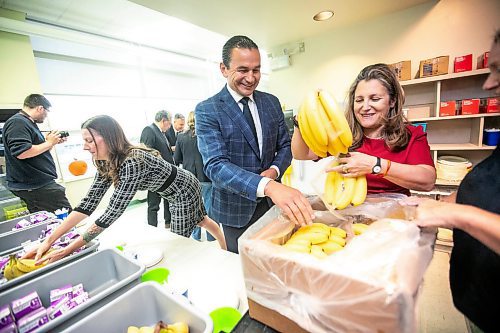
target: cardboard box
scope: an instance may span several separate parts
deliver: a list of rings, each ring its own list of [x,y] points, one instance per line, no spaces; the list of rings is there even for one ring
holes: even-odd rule
[[[399,81],[410,80],[411,78],[411,62],[412,61],[408,60],[407,61],[403,61],[396,63],[387,65],[390,67],[394,70]]]
[[[489,51],[480,55],[477,60],[477,69],[488,68]]]
[[[354,237],[350,221],[340,220],[328,211],[316,211],[316,222],[339,227],[347,231],[347,244],[345,248],[323,259],[318,259],[309,254],[294,252],[281,246],[290,236],[294,229],[294,225],[282,220],[279,209],[273,207],[240,237],[239,249],[249,306],[250,316],[281,332],[299,333],[310,332],[318,333],[349,332],[355,326],[357,332],[369,332],[402,333],[413,332],[417,322],[416,303],[420,284],[432,257],[435,233],[422,233],[415,225],[402,220],[382,219],[372,223],[363,235]],[[404,216],[402,212],[396,212],[394,208],[402,209],[395,199],[374,197],[344,213],[363,216],[363,212],[370,212],[373,221],[374,216],[394,214]]]
[[[440,103],[440,107],[439,116],[443,117],[444,116],[453,116],[457,114],[456,111],[456,101],[445,101],[447,102],[442,102]]]
[[[249,313],[250,317],[280,332],[293,333],[309,333],[293,321],[277,312],[262,305],[248,298]]]
[[[419,78],[438,75],[448,74],[449,62],[449,56],[440,56],[438,57],[420,61],[419,72]]]
[[[498,98],[500,97],[494,97],[492,98],[488,98],[486,104],[486,108],[485,112],[488,113],[495,113],[499,112],[499,108],[498,107],[499,102]]]
[[[464,115],[478,114],[480,109],[480,99],[476,98],[477,99],[466,99],[462,100],[462,103],[461,114]]]
[[[412,106],[408,107],[407,115],[407,119],[409,120],[413,119],[430,117],[431,107],[427,105],[425,106]]]
[[[468,55],[456,57],[454,60],[454,71],[455,73],[467,71],[471,71],[472,69],[472,54],[468,54]]]

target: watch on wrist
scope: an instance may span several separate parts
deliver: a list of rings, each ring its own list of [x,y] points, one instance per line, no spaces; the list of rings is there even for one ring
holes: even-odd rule
[[[381,161],[380,157],[377,157],[377,159],[376,163],[372,168],[372,174],[377,175],[381,174],[382,169],[381,165]]]
[[[299,128],[299,124],[297,119],[297,115],[294,115],[292,118],[292,120],[294,127]]]

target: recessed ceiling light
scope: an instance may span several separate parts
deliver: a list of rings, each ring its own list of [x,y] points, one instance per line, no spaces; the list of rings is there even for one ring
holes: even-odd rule
[[[334,15],[333,11],[327,10],[329,11],[322,11],[313,16],[313,19],[316,21],[322,21],[330,19]]]

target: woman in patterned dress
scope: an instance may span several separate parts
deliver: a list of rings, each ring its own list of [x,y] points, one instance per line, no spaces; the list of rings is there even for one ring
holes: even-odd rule
[[[91,153],[97,172],[90,190],[77,207],[72,211],[68,217],[37,249],[27,253],[24,257],[32,257],[36,251],[35,259],[39,259],[58,238],[94,212],[110,185],[114,185],[114,191],[105,212],[79,237],[64,249],[52,252],[46,256],[51,263],[72,253],[95,238],[121,216],[134,196],[138,191],[147,190],[156,192],[169,202],[172,217],[171,224],[171,231],[188,238],[196,226],[205,227],[218,241],[222,249],[226,249],[224,237],[221,230],[215,222],[208,217],[202,201],[201,190],[201,185],[194,175],[163,160],[156,150],[132,145],[127,139],[121,127],[115,119],[106,115],[101,115],[90,118],[82,124],[82,135],[84,142],[84,149]]]

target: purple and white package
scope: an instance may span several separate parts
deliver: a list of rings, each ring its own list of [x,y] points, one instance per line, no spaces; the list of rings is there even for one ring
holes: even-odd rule
[[[72,285],[68,284],[60,288],[54,289],[50,291],[50,298],[51,306],[60,299],[65,296],[67,296],[70,300],[73,296],[73,289]]]
[[[63,295],[63,297],[61,298],[49,307],[47,311],[50,319],[54,319],[58,317],[72,309],[74,306],[71,305],[72,301],[68,295]]]
[[[9,261],[10,260],[8,256],[4,257],[0,257],[0,270],[4,269],[3,268]]]
[[[15,230],[24,228],[33,224],[29,221],[25,219],[21,219],[23,220],[18,221],[12,230]]]
[[[83,303],[84,303],[89,299],[88,294],[87,292],[84,292],[75,297],[71,300],[70,307],[71,309],[78,306]]]
[[[8,305],[3,305],[5,306],[0,307],[0,328],[3,328],[11,324],[12,323],[14,323],[14,318]]]
[[[12,323],[2,328],[0,328],[0,333],[18,333],[16,324],[13,321]]]
[[[24,316],[42,307],[42,303],[36,291],[35,291],[19,299],[15,300],[11,302],[11,307],[14,317],[18,320]]]
[[[25,316],[18,320],[17,324],[19,333],[27,333],[32,332],[42,326],[48,323],[49,321],[46,309],[42,307],[35,311]]]
[[[85,292],[84,288],[82,283],[76,284],[78,285],[73,286],[72,293],[73,297],[75,297]]]

